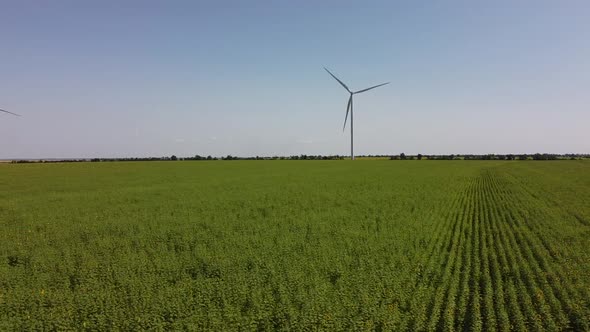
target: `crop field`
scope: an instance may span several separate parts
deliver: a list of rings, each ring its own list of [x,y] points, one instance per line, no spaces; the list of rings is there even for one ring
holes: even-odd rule
[[[243,161],[22,164],[0,164],[0,330],[204,330],[223,331],[246,330],[446,330],[590,330],[590,161],[433,161],[345,160],[341,161]]]

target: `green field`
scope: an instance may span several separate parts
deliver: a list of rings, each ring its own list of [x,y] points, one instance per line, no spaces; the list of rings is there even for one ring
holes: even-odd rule
[[[429,161],[347,160],[341,161],[240,161],[28,164],[0,164],[0,330],[135,330],[139,329],[238,330],[556,330],[565,329],[590,330],[590,161]]]

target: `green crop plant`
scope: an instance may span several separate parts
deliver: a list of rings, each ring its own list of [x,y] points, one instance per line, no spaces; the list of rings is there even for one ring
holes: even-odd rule
[[[0,330],[324,330],[329,331],[456,330],[590,330],[590,161],[392,161],[388,160],[328,161],[268,161],[241,161],[0,164]]]

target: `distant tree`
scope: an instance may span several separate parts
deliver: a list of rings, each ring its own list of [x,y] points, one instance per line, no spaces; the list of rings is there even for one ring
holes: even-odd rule
[[[400,160],[406,160],[407,159],[405,153],[401,153],[399,157],[400,157]]]
[[[553,155],[549,154],[543,154],[542,157],[543,155],[543,160],[554,160],[557,158]]]
[[[170,158],[170,160],[175,161],[178,159],[175,155],[172,155]]]
[[[417,157],[418,160],[421,160],[422,158],[422,154],[418,154]]]

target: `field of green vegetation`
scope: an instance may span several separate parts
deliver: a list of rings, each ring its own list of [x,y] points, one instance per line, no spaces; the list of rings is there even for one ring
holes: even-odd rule
[[[590,330],[590,161],[429,161],[347,160],[343,161],[241,161],[29,164],[0,164],[0,330],[98,330],[178,329],[228,331],[237,330],[534,330]]]

